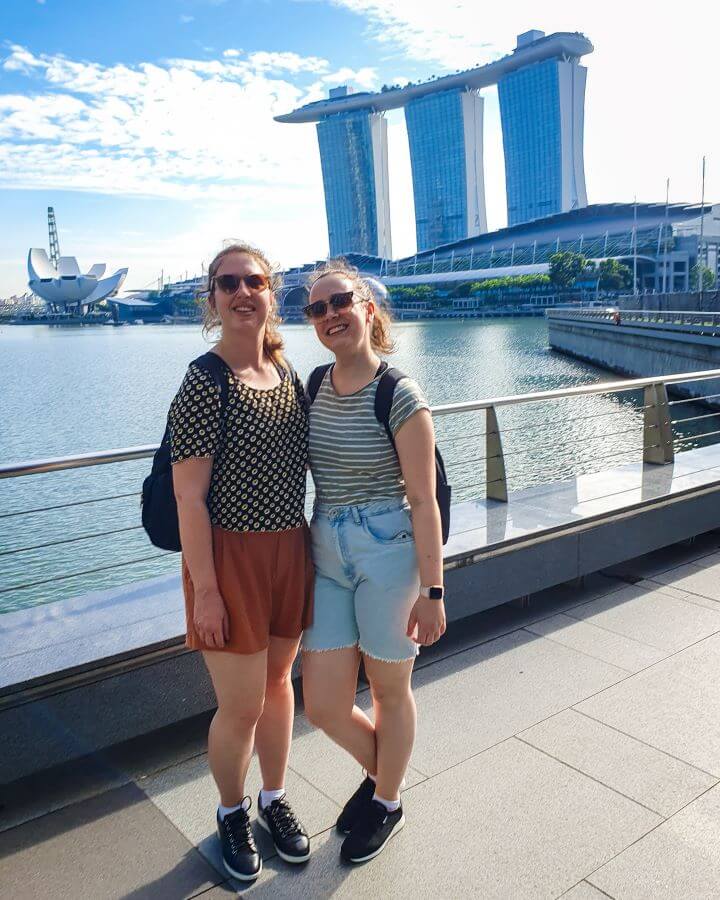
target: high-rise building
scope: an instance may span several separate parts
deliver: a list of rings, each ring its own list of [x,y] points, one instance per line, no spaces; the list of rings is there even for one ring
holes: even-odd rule
[[[410,147],[418,250],[486,232],[483,168],[483,102],[480,89],[498,84],[500,99],[506,172],[509,225],[587,205],[583,156],[585,72],[578,59],[594,50],[589,40],[579,33],[529,31],[519,36],[515,51],[488,64],[416,84],[384,87],[380,92],[353,93],[345,86],[331,90],[328,99],[313,102],[275,119],[287,123],[317,122],[322,165],[331,253],[357,252],[389,257],[391,248],[388,185],[386,110],[404,107]]]
[[[477,90],[452,90],[427,95],[409,101],[404,109],[409,142],[414,195],[417,251],[486,232],[483,162],[483,101]]]
[[[329,116],[317,124],[327,216],[330,251],[331,256],[352,252],[364,253],[388,258],[392,256],[389,208],[387,146],[387,122],[383,115],[361,110]]]
[[[584,106],[586,69],[575,59],[546,59],[510,72],[498,82],[505,162],[508,226],[587,205],[583,153]],[[538,32],[531,32],[518,38],[518,50],[537,39]]]

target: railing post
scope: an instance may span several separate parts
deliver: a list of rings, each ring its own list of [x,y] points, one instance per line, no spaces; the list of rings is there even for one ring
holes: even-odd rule
[[[507,483],[502,443],[495,408],[491,406],[486,409],[486,497],[503,502],[507,502]]]
[[[644,406],[643,451],[643,461],[652,464],[665,464],[674,462],[674,455],[672,426],[665,384],[661,382],[646,387],[644,393]]]

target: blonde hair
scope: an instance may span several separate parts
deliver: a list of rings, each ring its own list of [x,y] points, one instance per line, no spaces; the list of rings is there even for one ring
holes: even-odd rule
[[[267,257],[261,250],[247,243],[235,242],[224,247],[214,258],[208,268],[206,287],[199,293],[205,297],[204,319],[202,333],[206,338],[216,329],[222,326],[214,299],[214,279],[223,259],[232,254],[237,253],[249,256],[256,260],[270,280],[270,288],[272,295],[270,311],[266,321],[263,342],[263,350],[266,356],[275,363],[285,366],[282,351],[284,344],[278,328],[282,320],[278,311],[276,293],[282,286],[282,279],[279,273],[275,270]]]
[[[382,354],[389,354],[395,351],[395,344],[390,333],[392,319],[386,303],[375,295],[367,280],[362,277],[357,267],[351,265],[343,257],[329,260],[313,272],[307,282],[308,291],[321,279],[331,275],[339,275],[346,278],[352,282],[353,292],[364,300],[374,302],[375,312],[372,324],[370,339],[372,350]]]

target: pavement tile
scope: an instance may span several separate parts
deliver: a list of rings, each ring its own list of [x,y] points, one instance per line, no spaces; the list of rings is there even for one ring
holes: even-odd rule
[[[720,777],[720,693],[716,689],[720,667],[720,635],[715,635],[684,650],[576,705],[577,710],[630,736],[642,741],[716,777]]]
[[[720,881],[720,787],[714,787],[591,875],[586,880],[612,896],[629,900],[677,900],[681,898],[704,898],[710,900],[718,897]]]
[[[238,889],[228,881],[209,890],[193,896],[192,900],[220,900],[230,900],[230,898],[239,896]]]
[[[596,693],[628,676],[627,671],[524,631],[518,631],[445,660],[418,672],[413,677],[418,713],[418,729],[412,764],[427,776],[439,772]]]
[[[585,621],[604,629],[662,650],[675,651],[682,649],[720,630],[720,610],[711,610],[678,598],[676,587],[672,594],[665,593],[661,586],[652,591],[634,584],[583,606],[579,606],[568,612],[568,616]]]
[[[712,555],[700,561],[686,564],[651,576],[651,580],[661,584],[668,584],[677,589],[682,590],[694,595],[698,595],[716,603],[720,609],[720,557],[717,553]]]
[[[305,874],[291,871],[273,858],[248,894],[277,898],[359,897],[426,898],[482,898],[488,900],[555,898],[659,823],[661,818],[517,740],[513,739],[407,791],[404,801],[406,825],[381,855],[367,865],[349,868],[338,863],[340,837],[330,832],[320,837]],[[467,808],[469,794],[472,798],[472,811],[462,820],[468,827],[459,827],[458,810]],[[440,865],[432,847],[446,848],[441,858],[453,864]]]
[[[608,895],[593,886],[586,881],[582,881],[569,891],[561,895],[564,900],[607,900]]]
[[[204,754],[154,775],[142,778],[137,783],[149,798],[200,853],[221,872],[225,871],[222,865],[216,833],[215,819],[218,801],[217,789],[208,767],[207,758]],[[340,811],[338,806],[293,771],[288,770],[286,782],[287,792],[295,810],[312,837],[333,825]],[[253,755],[245,789],[254,802],[250,818],[255,818],[257,797],[261,786],[261,779],[257,757]],[[265,830],[256,824],[254,830],[260,851],[264,859],[275,854],[274,846]]]
[[[665,817],[670,816],[717,783],[717,779],[653,748],[572,710],[567,710],[517,735],[520,739],[595,779]]]
[[[660,588],[663,594],[716,611],[720,608],[718,601],[712,600],[704,596],[679,589],[675,585],[662,583],[648,579],[637,583],[637,587],[649,590],[656,590]]]
[[[574,619],[569,615],[561,614],[527,625],[526,630],[617,666],[629,672],[639,671],[666,657],[669,651],[663,651],[626,637],[597,627],[591,623]]]
[[[161,897],[183,898],[192,896],[223,880],[136,786],[128,785],[34,820],[0,835],[0,855],[2,859],[1,900],[29,900],[49,896],[71,900],[104,900],[108,898],[144,900]]]

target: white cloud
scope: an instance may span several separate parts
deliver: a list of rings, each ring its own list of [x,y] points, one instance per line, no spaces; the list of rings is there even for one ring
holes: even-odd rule
[[[493,41],[487,39],[488,30],[479,25],[481,7],[476,0],[460,0],[447,4],[438,4],[437,0],[330,0],[333,4],[364,16],[368,21],[370,36],[379,42],[392,53],[404,51],[415,60],[438,64],[444,69],[464,68],[489,61],[499,55],[495,23],[497,8],[492,9],[493,27]]]
[[[232,185],[260,184],[273,190],[298,188],[311,181],[317,152],[312,128],[296,128],[290,141],[287,126],[274,122],[272,117],[305,101],[307,90],[283,77],[290,72],[299,83],[309,75],[324,75],[330,68],[326,60],[289,53],[253,53],[241,59],[203,61],[176,59],[160,64],[102,66],[96,63],[76,61],[63,56],[36,55],[16,45],[2,65],[6,70],[23,73],[33,80],[33,93],[0,95],[0,186],[17,188],[52,187],[119,193],[136,193],[175,196],[204,196]]]
[[[181,24],[191,24],[194,20],[194,16],[188,15],[182,14],[184,15],[180,15],[179,20]]]
[[[322,82],[327,85],[334,85],[349,84],[367,90],[376,90],[379,86],[377,73],[375,68],[367,67],[355,70],[348,67],[343,67],[336,71],[323,76]]]

